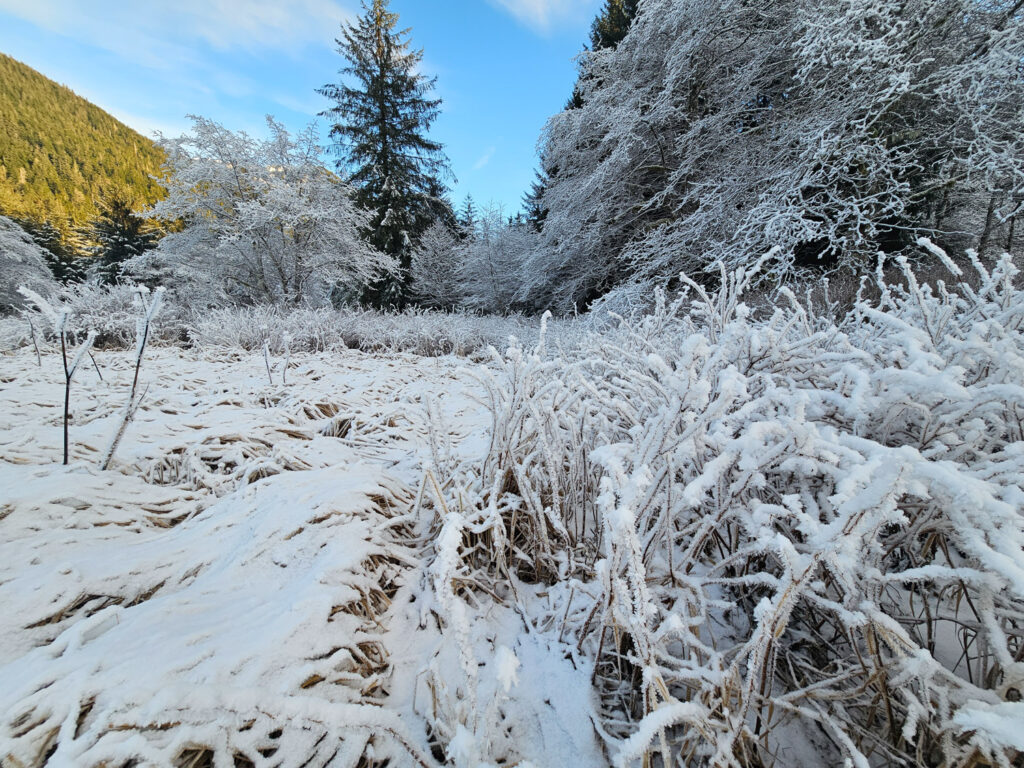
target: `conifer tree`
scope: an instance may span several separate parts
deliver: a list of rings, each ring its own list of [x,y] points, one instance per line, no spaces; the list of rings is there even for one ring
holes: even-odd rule
[[[343,24],[337,50],[348,62],[339,72],[347,82],[326,85],[317,91],[335,104],[320,114],[334,121],[330,132],[338,158],[338,168],[347,172],[357,202],[371,212],[371,220],[365,232],[366,239],[378,250],[397,259],[402,273],[382,279],[368,289],[365,298],[377,306],[404,306],[410,295],[412,253],[421,234],[439,217],[438,212],[451,209],[444,197],[444,179],[451,175],[441,145],[427,137],[427,131],[437,115],[441,101],[430,95],[436,79],[418,73],[423,51],[411,49],[407,29],[398,29],[398,15],[389,11],[388,0],[373,0],[363,3],[364,14],[353,24]]]
[[[46,262],[55,279],[64,284],[82,281],[86,276],[85,263],[71,238],[64,236],[59,228],[49,221],[43,221],[27,218],[13,219],[29,236],[36,245],[43,249]]]
[[[50,222],[69,246],[74,231],[99,214],[97,203],[110,188],[126,189],[132,197],[147,205],[155,202],[162,194],[157,175],[164,157],[152,141],[133,131],[96,106],[24,64],[0,53],[0,212],[9,217]]]
[[[591,44],[593,50],[616,47],[625,37],[633,20],[637,14],[638,0],[606,0],[605,5],[592,24],[591,33]]]
[[[535,180],[531,183],[531,187],[523,196],[523,203],[525,211],[526,220],[531,226],[535,232],[540,233],[543,229],[543,225],[548,212],[543,202],[543,197],[548,185],[548,175],[543,169],[543,162],[541,168],[535,171]]]
[[[471,195],[467,194],[457,217],[458,224],[462,234],[463,238],[472,238],[475,234],[478,223],[478,213]]]
[[[93,244],[90,249],[96,259],[94,268],[101,282],[107,284],[120,283],[122,265],[128,260],[155,246],[157,238],[154,228],[150,222],[135,215],[130,202],[124,194],[116,193],[101,205],[101,214],[83,233]]]

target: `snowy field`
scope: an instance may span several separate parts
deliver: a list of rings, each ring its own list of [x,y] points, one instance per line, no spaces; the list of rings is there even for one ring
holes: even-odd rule
[[[33,764],[58,743],[50,765],[115,764],[133,754],[164,764],[194,743],[227,741],[245,752],[283,748],[297,765],[316,752],[341,750],[334,764],[355,764],[373,734],[385,752],[388,732],[421,749],[392,710],[380,708],[394,684],[416,686],[391,674],[394,638],[410,638],[408,594],[389,612],[388,607],[416,562],[414,495],[428,448],[424,395],[446,390],[445,413],[469,451],[479,451],[481,416],[453,362],[413,357],[376,358],[356,353],[293,358],[288,387],[268,387],[263,359],[245,354],[199,358],[174,349],[151,350],[146,363],[150,394],[123,444],[114,472],[99,472],[95,465],[113,430],[132,373],[131,353],[96,353],[105,382],[90,368],[73,390],[72,466],[60,466],[62,377],[52,356],[39,369],[30,349],[3,359],[2,397],[0,602],[4,605],[0,627],[0,709],[4,714],[0,753],[10,765]],[[282,719],[293,726],[271,736]]]
[[[0,763],[7,766],[619,766],[1014,765],[1024,748],[1019,725],[1024,719],[1024,302],[1006,258],[968,282],[923,286],[910,273],[847,316],[785,296],[757,317],[741,301],[754,273],[737,271],[709,296],[697,285],[673,303],[661,295],[650,313],[565,348],[544,335],[486,359],[355,352],[294,353],[283,384],[283,357],[253,350],[148,348],[142,374],[146,396],[108,472],[98,468],[131,384],[133,353],[101,350],[77,372],[71,393],[71,464],[61,466],[63,371],[51,339],[39,367],[31,345],[0,357]]]
[[[466,706],[454,689],[438,700],[447,666],[460,663],[454,648],[442,641],[437,609],[424,599],[424,544],[434,513],[416,501],[432,451],[431,424],[445,424],[445,450],[470,462],[486,453],[490,416],[478,401],[482,390],[459,359],[350,352],[291,356],[287,386],[269,386],[263,356],[247,353],[202,355],[167,347],[148,351],[143,369],[149,393],[121,446],[112,471],[100,472],[96,466],[117,423],[134,364],[131,352],[96,352],[102,383],[91,366],[78,374],[72,394],[71,466],[60,465],[63,376],[52,350],[40,368],[30,347],[4,358],[0,402],[0,535],[0,681],[0,755],[5,766],[123,764],[204,765],[217,754],[267,765],[332,765],[433,764],[424,723],[433,708]],[[496,612],[474,642],[491,650],[474,673],[484,679],[473,695],[487,717],[517,677],[533,718],[511,734],[541,764],[602,763],[590,723],[589,678],[542,641],[532,641],[513,611]]]

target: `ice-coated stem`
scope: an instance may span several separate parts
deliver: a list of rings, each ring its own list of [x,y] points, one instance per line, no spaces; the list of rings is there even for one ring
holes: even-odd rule
[[[290,335],[286,333],[283,336],[284,354],[284,358],[282,374],[282,384],[287,386],[287,372],[290,361]]]
[[[31,336],[37,359],[37,365],[41,368],[41,356],[35,327],[31,317],[28,320],[30,327]]]
[[[66,331],[67,311],[62,316],[58,327],[61,344],[62,358],[65,376],[64,418],[63,423],[63,465],[69,465],[69,431],[70,409],[70,393],[73,377],[83,359],[89,352],[96,337],[95,331],[89,331],[86,339],[81,345],[72,362],[68,364]]]
[[[270,362],[269,358],[270,354],[269,346],[268,327],[267,325],[262,325],[261,329],[263,333],[263,353],[269,385],[273,386],[273,382]]]
[[[147,306],[144,295],[147,291],[141,287],[137,290],[145,314],[137,321],[136,338],[136,354],[134,374],[128,400],[122,414],[122,418],[118,428],[104,455],[100,470],[108,470],[118,447],[143,398],[136,398],[142,359],[147,342],[151,323],[159,309],[163,296],[164,291],[163,287],[158,288]]]

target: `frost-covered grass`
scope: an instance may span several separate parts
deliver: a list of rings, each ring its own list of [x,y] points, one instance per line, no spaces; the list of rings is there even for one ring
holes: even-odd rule
[[[0,764],[13,766],[174,765],[369,765],[393,755],[398,764],[431,764],[424,731],[383,705],[400,678],[394,671],[394,638],[411,634],[404,623],[391,634],[389,606],[410,600],[396,594],[417,566],[412,501],[429,441],[423,398],[436,389],[451,393],[444,412],[471,452],[484,414],[467,396],[453,362],[407,356],[372,357],[354,352],[292,356],[288,386],[267,386],[262,357],[241,353],[201,353],[159,346],[148,352],[142,375],[147,392],[109,472],[100,471],[104,447],[117,429],[136,366],[132,352],[98,351],[102,383],[91,369],[80,372],[71,428],[71,466],[61,467],[62,373],[50,348],[39,367],[30,348],[5,357],[0,400],[0,655]]]
[[[1024,301],[1011,260],[973,267],[978,277],[922,286],[908,269],[899,286],[882,284],[839,321],[790,297],[754,313],[743,302],[755,270],[724,276],[721,292],[658,298],[654,311],[585,337],[577,326],[530,333],[485,360],[293,347],[285,385],[282,335],[303,332],[299,319],[249,314],[250,339],[147,350],[143,374],[149,389],[108,473],[97,469],[132,380],[134,357],[110,348],[96,354],[104,381],[85,368],[77,376],[70,467],[60,467],[62,379],[50,344],[39,367],[31,345],[5,357],[0,396],[0,617],[0,763],[15,765],[403,766],[407,765],[1012,766],[1024,747]]]
[[[137,322],[139,318],[138,290],[132,285],[105,287],[89,283],[68,285],[48,297],[57,311],[67,311],[70,320],[69,331],[73,335],[77,331],[83,338],[88,331],[95,331],[97,348],[128,349],[135,346]],[[45,315],[33,307],[15,315],[0,318],[0,351],[8,351],[32,344],[29,318],[38,330],[47,326]],[[186,308],[167,301],[161,309],[161,322],[153,326],[151,342],[163,344],[187,343],[191,314]]]
[[[291,351],[321,352],[354,349],[366,352],[408,352],[424,356],[485,354],[488,347],[506,348],[512,336],[522,340],[536,336],[538,319],[521,315],[504,316],[421,310],[410,310],[399,313],[349,307],[285,309],[269,305],[198,310],[175,302],[173,295],[165,303],[160,322],[154,325],[152,343],[226,350],[261,350],[266,340],[274,354],[284,354],[287,335]],[[97,331],[96,346],[114,349],[134,347],[138,309],[131,286],[104,287],[84,284],[66,288],[56,299],[75,321],[77,327]],[[36,312],[0,318],[0,348],[8,350],[32,344],[29,317],[38,329],[46,321]],[[575,346],[584,333],[582,320],[558,320],[552,334],[568,346]]]
[[[446,619],[458,639],[496,603],[520,605],[529,632],[563,644],[566,655],[592,667],[598,729],[611,763],[688,765],[1012,765],[1024,749],[1024,430],[1024,295],[1012,285],[1017,272],[1007,257],[992,268],[976,263],[978,290],[950,275],[953,285],[920,285],[908,269],[903,288],[883,286],[878,302],[862,302],[839,324],[815,317],[794,298],[757,320],[741,301],[754,270],[723,277],[723,290],[711,295],[697,287],[564,359],[513,347],[483,373],[494,423],[488,456],[476,466],[440,461],[434,492],[438,590]],[[475,761],[515,760],[519,752],[465,712],[453,711],[438,730],[471,745]],[[473,689],[475,648],[463,643],[465,679],[446,683]],[[524,600],[522,589],[542,583],[548,604]]]
[[[354,308],[282,310],[270,305],[249,308],[216,310],[195,318],[190,327],[192,342],[200,347],[255,350],[261,348],[265,339],[269,339],[272,352],[283,353],[285,335],[292,349],[311,351],[356,349],[366,352],[407,352],[427,356],[448,355],[467,356],[485,352],[489,346],[504,348],[513,336],[521,340],[535,337],[538,326],[537,319],[518,315],[500,316],[415,310],[393,313]],[[583,333],[575,327],[579,324],[567,319],[559,323],[559,331],[570,345]]]

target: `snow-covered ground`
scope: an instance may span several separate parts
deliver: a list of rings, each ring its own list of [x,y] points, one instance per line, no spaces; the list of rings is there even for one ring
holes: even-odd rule
[[[453,453],[472,459],[485,453],[490,414],[474,399],[480,387],[458,359],[348,353],[292,356],[287,385],[280,385],[282,360],[276,360],[272,387],[261,355],[245,353],[215,355],[165,348],[147,351],[142,374],[149,391],[108,472],[97,469],[130,385],[133,360],[129,352],[96,352],[102,382],[91,365],[77,375],[72,392],[71,465],[60,465],[63,373],[53,352],[38,366],[31,348],[3,358],[0,404],[0,761],[5,765],[117,765],[132,759],[155,765],[236,759],[236,764],[363,766],[392,755],[398,764],[433,764],[424,714],[435,707],[459,708],[474,696],[480,717],[504,717],[494,709],[518,691],[533,709],[559,709],[558,719],[534,710],[531,724],[521,712],[515,727],[537,729],[508,735],[537,745],[536,760],[555,742],[577,754],[577,764],[598,762],[588,718],[588,679],[541,642],[526,637],[513,610],[472,631],[482,652],[479,691],[444,690],[445,671],[460,655],[441,641],[440,622],[419,587],[427,576],[420,553],[433,513],[417,502],[425,467],[431,462],[431,424],[443,424]],[[455,748],[472,749],[465,735]]]
[[[61,467],[63,372],[51,340],[39,367],[29,346],[0,359],[0,765],[7,766],[491,766],[788,765],[1016,765],[1023,750],[1024,630],[1024,300],[1009,256],[988,267],[972,256],[973,281],[923,286],[904,263],[904,284],[879,283],[879,297],[845,315],[788,297],[757,315],[741,299],[755,272],[725,276],[720,292],[658,298],[651,313],[564,346],[557,332],[478,360],[345,351],[294,355],[285,385],[281,357],[229,346],[147,351],[143,403],[108,472],[98,468],[128,393],[133,359],[125,352],[97,352],[102,381],[87,357],[72,387],[71,466]]]

